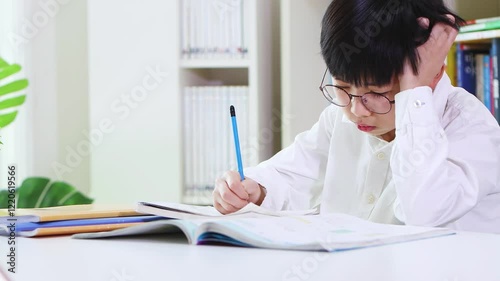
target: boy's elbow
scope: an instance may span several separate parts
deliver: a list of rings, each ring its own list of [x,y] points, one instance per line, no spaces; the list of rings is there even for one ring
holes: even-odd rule
[[[451,204],[438,204],[434,203],[420,204],[421,205],[414,204],[414,206],[405,210],[404,219],[404,223],[407,225],[430,227],[443,227],[455,221],[463,216],[468,212],[476,205],[477,201],[472,199],[470,200],[465,200],[459,203]]]

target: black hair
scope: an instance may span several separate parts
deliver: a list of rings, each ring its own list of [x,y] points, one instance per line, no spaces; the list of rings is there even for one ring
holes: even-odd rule
[[[364,86],[368,84],[383,85],[390,83],[394,75],[402,74],[405,60],[408,59],[415,74],[418,74],[418,66],[420,59],[416,48],[428,40],[431,30],[436,23],[442,23],[452,26],[457,30],[465,23],[463,19],[448,9],[442,0],[332,0],[323,18],[320,43],[322,55],[332,76],[357,86]],[[420,17],[429,18],[429,28],[423,28],[416,20]],[[447,14],[454,16],[455,21],[448,19]]]

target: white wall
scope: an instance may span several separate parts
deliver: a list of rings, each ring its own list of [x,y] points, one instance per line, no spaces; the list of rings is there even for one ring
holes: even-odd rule
[[[180,166],[180,104],[177,87],[178,73],[177,65],[178,23],[178,1],[150,0],[146,1],[134,0],[89,0],[88,7],[90,119],[90,127],[96,137],[94,150],[91,156],[91,195],[99,202],[134,202],[138,200],[161,200],[176,201],[180,200],[181,183]],[[158,71],[169,74],[155,78],[149,73]]]
[[[285,147],[293,142],[294,137],[299,133],[310,128],[318,119],[321,111],[328,105],[318,88],[326,66],[323,61],[320,51],[320,42],[321,20],[326,9],[331,0],[281,0],[281,40],[282,55],[281,59],[282,75],[282,146]]]
[[[477,0],[473,1],[469,0],[447,0],[451,2],[450,7],[454,8],[457,13],[462,17],[467,20],[472,19],[492,17],[500,16],[500,0]]]
[[[65,147],[78,141],[77,133],[88,127],[87,93],[86,22],[86,0],[73,1],[53,0],[51,1],[16,1],[18,11],[11,11],[20,15],[14,35],[9,33],[8,40],[12,42],[16,52],[22,52],[24,60],[15,62],[23,65],[25,77],[29,79],[29,86],[26,91],[27,97],[25,104],[20,107],[18,117],[6,130],[16,129],[16,145],[22,147],[14,148],[10,146],[10,140],[6,141],[5,151],[15,152],[10,162],[19,164],[20,179],[31,176],[39,176],[48,177],[54,180],[64,180],[87,193],[89,189],[89,174],[88,159],[84,159],[65,173],[57,173],[54,167],[65,162]]]
[[[60,163],[66,165],[70,169],[65,173],[58,173],[54,164],[51,169],[57,174],[62,174],[65,181],[71,183],[84,192],[90,192],[90,158],[84,155],[78,159],[74,159],[74,165],[69,165],[70,158],[73,150],[77,150],[79,145],[85,138],[84,132],[89,130],[88,64],[87,35],[87,0],[74,0],[63,7],[56,19],[56,45],[57,55],[56,59],[57,75],[57,119],[59,142],[58,151]]]

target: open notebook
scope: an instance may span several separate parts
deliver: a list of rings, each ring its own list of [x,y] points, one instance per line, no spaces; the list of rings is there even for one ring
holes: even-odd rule
[[[275,249],[297,250],[332,251],[346,250],[388,244],[453,234],[452,230],[441,228],[433,228],[380,224],[367,221],[351,216],[343,214],[324,214],[322,215],[315,215],[276,217],[234,217],[229,219],[213,218],[191,219],[172,219],[149,222],[117,230],[96,233],[78,234],[71,236],[75,238],[98,238],[150,234],[181,232],[186,236],[190,244],[202,245],[206,244],[229,245]]]

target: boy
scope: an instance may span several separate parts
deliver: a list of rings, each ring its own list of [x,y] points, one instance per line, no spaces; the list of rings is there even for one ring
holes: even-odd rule
[[[463,89],[453,87],[444,71],[444,60],[457,35],[457,31],[463,20],[448,10],[442,0],[333,0],[323,17],[321,37],[322,54],[333,80],[331,84],[325,84],[326,71],[320,86],[321,93],[333,104],[323,111],[318,122],[308,131],[298,135],[293,144],[266,161],[245,171],[247,177],[242,182],[237,172],[228,172],[218,180],[213,194],[215,207],[222,213],[231,213],[251,202],[273,209],[307,209],[320,205],[320,212],[342,212],[377,222],[429,226],[440,226],[463,230],[500,233],[500,128],[493,116],[475,97]]]

